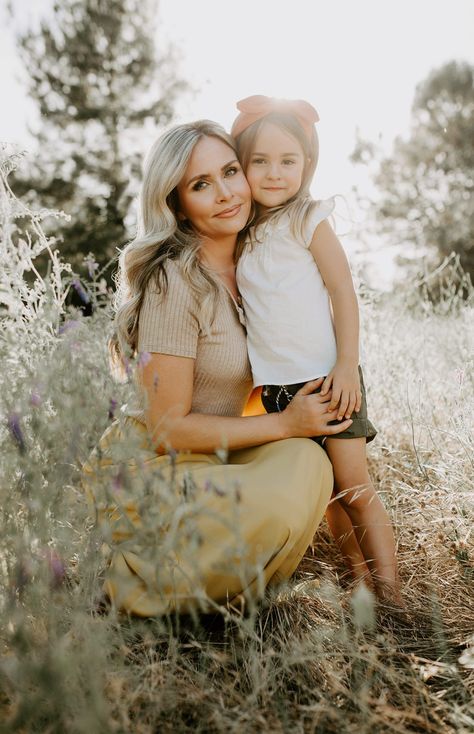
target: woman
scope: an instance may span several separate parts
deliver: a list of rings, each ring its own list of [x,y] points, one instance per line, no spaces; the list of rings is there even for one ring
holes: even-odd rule
[[[201,121],[172,128],[155,143],[146,163],[141,196],[141,222],[139,235],[121,252],[116,335],[112,341],[114,355],[123,365],[130,356],[136,356],[142,403],[137,410],[108,429],[84,469],[84,483],[111,551],[104,590],[117,608],[141,616],[212,609],[221,604],[233,605],[247,595],[258,596],[267,585],[288,578],[295,570],[323,516],[332,491],[332,471],[324,450],[306,437],[343,431],[352,421],[330,426],[337,413],[327,411],[329,397],[311,393],[322,381],[309,382],[282,413],[241,417],[253,385],[246,350],[244,319],[235,282],[235,254],[238,234],[245,226],[251,207],[250,192],[231,139],[217,123]]]

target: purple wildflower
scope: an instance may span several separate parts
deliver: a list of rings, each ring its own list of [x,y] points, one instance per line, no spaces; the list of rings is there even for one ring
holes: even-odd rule
[[[58,330],[58,335],[61,335],[79,326],[80,322],[77,320],[71,320],[73,319],[66,321],[62,324],[60,326]]]
[[[118,403],[117,402],[114,398],[111,398],[109,404],[108,416],[109,420],[113,420],[114,419],[115,411],[117,407]]]
[[[45,557],[49,568],[51,579],[51,587],[55,589],[59,588],[64,583],[66,575],[66,568],[63,561],[56,551],[48,549],[45,553]]]
[[[38,407],[40,406],[42,401],[41,398],[39,391],[34,389],[31,393],[30,398],[30,404],[34,407]]]
[[[15,443],[16,443],[20,453],[24,454],[26,451],[26,445],[22,430],[20,424],[20,415],[17,413],[12,413],[8,418],[7,426],[10,432]]]
[[[88,304],[90,301],[90,297],[86,291],[78,278],[73,278],[71,282],[72,285],[81,300],[84,304]]]
[[[129,378],[132,374],[132,366],[130,360],[126,357],[124,357],[123,361],[123,365],[125,369],[126,376]]]
[[[148,352],[141,352],[138,357],[137,364],[138,367],[142,368],[144,367],[150,362],[151,358],[151,354]]]
[[[119,467],[117,474],[113,477],[112,484],[112,490],[115,492],[119,491],[126,483],[126,472],[125,467],[121,464]]]
[[[87,268],[89,276],[92,280],[94,277],[95,273],[99,267],[98,263],[96,262],[91,258],[87,260]]]

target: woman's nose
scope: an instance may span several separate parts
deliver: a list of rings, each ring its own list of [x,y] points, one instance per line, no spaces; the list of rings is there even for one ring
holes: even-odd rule
[[[232,192],[228,184],[224,181],[219,181],[217,191],[217,196],[219,200],[229,200],[232,196]]]

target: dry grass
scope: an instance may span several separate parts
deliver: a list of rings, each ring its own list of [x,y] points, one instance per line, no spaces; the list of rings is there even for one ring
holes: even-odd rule
[[[326,527],[322,526],[296,575],[286,587],[269,592],[263,604],[249,610],[247,617],[137,620],[98,613],[95,608],[102,565],[100,542],[90,521],[79,486],[79,466],[109,421],[108,412],[127,397],[127,387],[115,385],[108,374],[103,341],[109,324],[106,298],[90,320],[75,312],[65,317],[74,323],[64,331],[64,307],[58,296],[68,286],[68,272],[57,271],[53,290],[47,283],[36,302],[18,316],[12,309],[2,311],[1,358],[2,457],[0,535],[1,612],[0,651],[0,732],[119,732],[318,732],[332,734],[395,732],[471,733],[474,729],[474,690],[473,437],[472,300],[458,298],[454,270],[451,289],[434,305],[415,283],[391,295],[363,294],[365,368],[370,413],[380,432],[370,451],[370,469],[396,526],[404,594],[415,623],[407,628],[386,616],[375,625],[372,598],[352,590]],[[22,268],[21,257],[13,270],[5,248],[0,256],[2,294],[29,304]],[[4,193],[2,233],[12,248],[19,233],[7,228],[13,204]],[[93,297],[100,286],[92,279],[88,284]]]

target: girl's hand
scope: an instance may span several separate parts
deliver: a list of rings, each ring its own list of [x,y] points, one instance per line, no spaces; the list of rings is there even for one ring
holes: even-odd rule
[[[305,384],[295,395],[287,407],[279,415],[286,423],[286,436],[291,437],[307,437],[337,434],[350,427],[352,420],[346,420],[337,425],[330,425],[330,422],[337,419],[337,410],[329,410],[331,396],[330,392],[323,396],[321,393],[313,393],[321,385],[324,378],[320,378]]]
[[[332,389],[332,394],[329,406],[330,411],[337,409],[337,420],[350,417],[354,411],[360,411],[362,396],[361,392],[358,366],[348,362],[338,361],[327,377],[324,380],[321,391],[321,395],[325,396],[329,394],[329,390]]]

